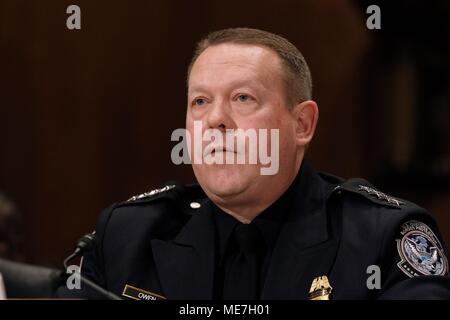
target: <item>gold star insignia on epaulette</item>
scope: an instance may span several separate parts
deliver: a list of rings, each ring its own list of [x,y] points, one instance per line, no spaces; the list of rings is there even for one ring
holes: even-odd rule
[[[168,185],[164,187],[159,189],[155,189],[148,192],[143,193],[138,195],[136,195],[127,200],[127,202],[134,201],[153,196],[160,193],[165,192],[174,188],[175,188],[175,185]]]
[[[359,185],[359,191],[363,191],[368,193],[368,194],[376,196],[379,200],[383,200],[388,202],[389,203],[394,204],[398,206],[404,205],[404,203],[403,202],[385,194],[385,193],[382,192],[367,186],[361,185]]]

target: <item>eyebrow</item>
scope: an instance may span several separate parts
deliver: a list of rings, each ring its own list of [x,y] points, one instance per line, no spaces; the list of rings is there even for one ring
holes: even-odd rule
[[[233,81],[227,84],[227,86],[232,87],[250,87],[252,84],[258,88],[264,90],[269,89],[260,82],[259,83],[258,81],[256,86],[255,84],[256,82],[247,79],[245,80],[239,80]],[[190,92],[205,92],[209,91],[209,87],[200,84],[200,85],[189,86],[188,94]]]

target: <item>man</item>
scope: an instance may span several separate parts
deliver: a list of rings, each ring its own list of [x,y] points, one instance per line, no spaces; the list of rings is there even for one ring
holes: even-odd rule
[[[450,281],[448,267],[448,253],[432,217],[423,209],[410,202],[388,196],[361,179],[344,180],[334,176],[317,172],[304,160],[305,152],[314,135],[319,113],[317,105],[312,99],[311,75],[303,56],[290,42],[279,36],[255,29],[235,28],[212,33],[199,43],[188,71],[188,101],[185,129],[193,136],[196,124],[201,124],[201,131],[215,130],[224,136],[233,136],[234,130],[278,130],[279,140],[267,142],[266,148],[279,151],[279,165],[276,174],[261,174],[262,163],[207,163],[203,161],[193,161],[193,169],[199,185],[184,186],[168,185],[117,204],[104,211],[97,223],[95,248],[84,255],[82,273],[102,287],[124,298],[137,299],[371,299],[450,298]],[[211,139],[211,144],[203,142],[199,157],[205,160],[209,156],[234,156],[242,153],[248,158],[251,147],[233,149],[235,142],[227,145]],[[199,150],[191,143],[191,158]],[[93,298],[92,292],[84,292]]]

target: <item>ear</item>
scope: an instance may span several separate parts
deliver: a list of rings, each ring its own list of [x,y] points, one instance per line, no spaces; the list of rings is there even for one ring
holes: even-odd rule
[[[295,117],[296,125],[296,137],[297,145],[301,146],[305,146],[310,143],[314,135],[317,123],[319,116],[319,111],[316,102],[308,100],[295,105],[292,111],[292,115]]]

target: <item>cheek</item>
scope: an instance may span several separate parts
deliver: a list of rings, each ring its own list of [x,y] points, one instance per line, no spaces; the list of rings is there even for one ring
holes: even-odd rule
[[[192,115],[192,113],[191,108],[188,107],[186,111],[186,118],[185,122],[186,124],[186,128],[190,127],[193,128],[194,123],[193,123],[195,119],[194,118]]]
[[[278,117],[274,120],[273,124],[273,128],[278,129],[278,150],[280,162],[283,157],[290,159],[291,155],[296,152],[297,148],[295,136],[295,128],[293,124],[292,120],[290,116],[284,117]]]
[[[282,115],[280,113],[272,112],[269,114],[265,114],[258,117],[254,117],[251,119],[247,119],[242,122],[241,128],[267,129],[267,133],[270,138],[270,129],[278,129],[279,134],[280,142],[284,140],[294,141],[295,137],[295,129],[292,120],[290,116]]]
[[[237,127],[238,128],[246,130],[249,129],[257,129],[255,130],[262,129],[279,129],[279,125],[280,125],[275,117],[275,115],[253,115],[255,116],[251,116],[235,120]]]
[[[199,107],[189,106],[188,105],[186,115],[187,113],[187,119],[189,119],[189,121],[199,120],[204,118],[207,113],[207,107]]]
[[[237,120],[237,127],[245,130],[250,129],[267,129],[266,134],[266,143],[269,154],[273,154],[269,150],[277,150],[272,148],[272,143],[278,143],[278,149],[279,157],[286,152],[290,154],[296,150],[295,129],[291,116],[285,110],[276,110],[277,107],[271,106],[272,109],[266,112],[262,112],[251,117],[247,117]],[[278,129],[278,139],[276,134],[272,135],[272,129]],[[278,141],[273,141],[273,138]]]
[[[247,117],[243,119],[247,127],[259,128],[274,129],[280,129],[280,130],[288,124],[290,119],[290,114],[286,107],[279,102],[275,98],[275,100],[265,104],[256,112],[251,116]]]
[[[290,152],[295,151],[297,147],[296,143],[295,134],[295,129],[292,125],[284,124],[280,129],[280,138],[279,136],[280,144],[279,142],[280,148],[280,153],[283,154],[283,152]]]
[[[194,124],[193,120],[189,118],[189,115],[186,120],[185,127],[188,132],[192,135],[194,130]]]

